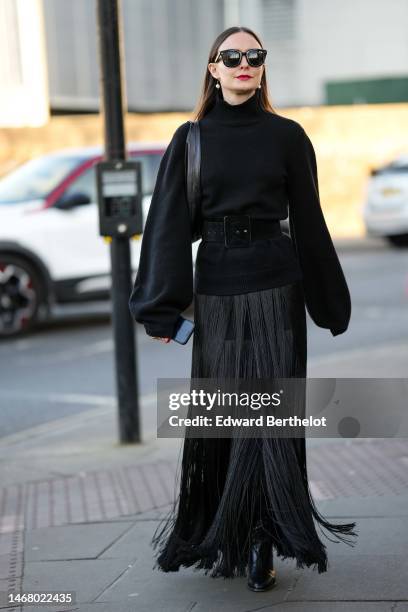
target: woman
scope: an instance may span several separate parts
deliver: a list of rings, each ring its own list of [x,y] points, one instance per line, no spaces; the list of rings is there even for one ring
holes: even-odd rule
[[[257,35],[246,27],[231,27],[220,34],[211,48],[201,99],[194,117],[199,120],[201,139],[201,217],[202,240],[198,249],[194,280],[191,251],[192,232],[186,193],[184,155],[189,122],[183,123],[175,132],[161,162],[143,236],[139,268],[129,305],[135,320],[144,324],[148,336],[169,343],[178,317],[194,300],[194,329],[191,377],[195,378],[270,379],[277,377],[306,377],[306,307],[316,325],[329,329],[334,336],[346,332],[352,311],[349,290],[322,213],[319,198],[316,159],[312,143],[300,123],[277,114],[269,104],[265,68],[265,52]],[[283,558],[295,558],[298,567],[317,567],[319,572],[327,571],[326,547],[318,537],[313,520],[346,543],[350,543],[346,536],[355,536],[355,523],[335,524],[326,521],[315,506],[308,484],[304,438],[236,438],[184,439],[179,498],[153,538],[153,544],[160,549],[156,564],[164,571],[177,571],[181,566],[201,568],[214,577],[247,575],[249,588],[258,592],[273,587],[277,579],[273,564],[273,550]],[[289,215],[291,237],[281,231],[280,221]]]

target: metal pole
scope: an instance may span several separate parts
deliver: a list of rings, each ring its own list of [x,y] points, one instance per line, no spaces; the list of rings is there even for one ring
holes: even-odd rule
[[[121,443],[140,442],[139,404],[138,400],[137,359],[135,343],[135,326],[128,306],[128,302],[132,287],[132,277],[129,238],[120,236],[113,236],[110,245],[112,288],[112,317],[115,351],[116,379],[118,402],[118,415],[120,439]],[[121,45],[121,21],[118,0],[97,0],[97,9],[100,64],[100,77],[102,97],[102,110],[104,121],[105,147],[105,160],[126,160],[126,154],[123,116],[125,111],[122,94]]]

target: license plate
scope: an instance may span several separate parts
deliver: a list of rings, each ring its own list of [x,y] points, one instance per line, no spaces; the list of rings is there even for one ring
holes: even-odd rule
[[[385,197],[390,197],[395,196],[403,194],[402,193],[401,189],[393,187],[385,187],[380,190],[381,195]]]

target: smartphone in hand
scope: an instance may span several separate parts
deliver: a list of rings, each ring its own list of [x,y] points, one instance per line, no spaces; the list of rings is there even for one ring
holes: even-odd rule
[[[180,315],[180,316],[176,324],[174,333],[172,339],[177,342],[181,344],[186,344],[193,332],[195,326],[193,322],[185,318]]]

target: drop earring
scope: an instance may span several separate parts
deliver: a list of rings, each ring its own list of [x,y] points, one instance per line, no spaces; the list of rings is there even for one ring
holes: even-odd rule
[[[218,80],[215,86],[218,90],[220,88],[220,84]]]

